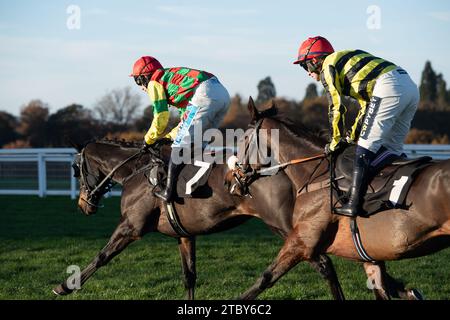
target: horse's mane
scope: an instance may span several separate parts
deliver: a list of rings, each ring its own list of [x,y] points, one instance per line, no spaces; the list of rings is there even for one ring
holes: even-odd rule
[[[280,111],[279,109],[275,109],[274,112],[262,112],[264,118],[268,118],[276,121],[282,124],[290,135],[296,138],[299,138],[312,144],[316,146],[324,146],[328,140],[324,133],[324,130],[319,130],[316,128],[311,128],[307,127],[304,123],[296,122],[294,123],[286,112]]]
[[[138,148],[142,147],[142,142],[140,143],[136,141],[128,141],[123,139],[121,140],[115,139],[101,138],[103,139],[99,139],[95,140],[95,143],[108,144],[108,145],[119,146],[125,148]]]

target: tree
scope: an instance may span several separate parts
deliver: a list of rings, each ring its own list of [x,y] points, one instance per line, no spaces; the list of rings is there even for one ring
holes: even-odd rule
[[[99,100],[93,109],[98,115],[101,121],[106,123],[111,122],[126,127],[130,125],[134,119],[139,109],[141,101],[141,97],[137,94],[133,94],[130,87],[126,87],[121,89],[115,89],[108,93]]]
[[[304,100],[308,100],[318,98],[317,87],[315,83],[311,83],[307,86],[306,90]]]
[[[93,138],[101,133],[97,124],[93,118],[90,110],[84,109],[82,105],[76,104],[72,104],[64,108],[60,109],[55,113],[50,115],[48,119],[48,131],[47,129],[48,138],[47,145],[53,147],[60,147],[67,146],[68,142],[68,139],[81,143]]]
[[[21,134],[29,144],[32,147],[41,147],[45,146],[46,140],[46,133],[47,125],[46,127],[49,112],[48,105],[40,100],[32,100],[26,105],[22,108],[20,118],[20,123],[17,130],[19,134]]]
[[[449,96],[446,87],[446,82],[444,79],[442,74],[440,73],[437,77],[437,102],[440,110],[445,110],[447,107],[449,103]]]
[[[436,102],[437,92],[437,76],[431,65],[431,61],[426,61],[426,63],[423,71],[421,80],[420,89],[421,100],[424,101]]]
[[[242,98],[238,93],[233,97],[232,97],[229,109],[222,122],[220,128],[234,129],[241,128],[246,128],[251,120],[250,115],[248,111],[247,106],[242,100]]]
[[[153,107],[150,105],[144,109],[142,116],[135,121],[134,126],[136,130],[141,132],[144,131],[148,130],[152,122],[153,118]]]
[[[274,85],[270,77],[266,77],[266,78],[260,81],[257,86],[258,92],[256,103],[260,105],[269,100],[276,97],[276,90]]]
[[[16,117],[6,112],[2,111],[0,111],[0,148],[6,144],[11,142],[17,139],[16,126],[17,128],[18,122],[16,118]]]

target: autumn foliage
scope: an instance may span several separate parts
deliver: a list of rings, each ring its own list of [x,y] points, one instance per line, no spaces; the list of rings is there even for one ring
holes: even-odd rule
[[[20,116],[16,117],[4,111],[0,111],[0,148],[57,147],[68,147],[70,141],[83,142],[91,139],[104,137],[137,141],[141,141],[153,118],[152,107],[148,106],[142,110],[140,106],[141,97],[128,88],[114,89],[99,99],[92,109],[86,108],[78,104],[72,104],[51,113],[47,104],[39,99],[33,100],[21,108]],[[434,71],[430,62],[426,62],[420,85],[421,99],[419,107],[412,123],[412,128],[406,139],[405,143],[450,144],[450,93],[447,89],[443,75]],[[275,86],[270,77],[265,77],[256,86],[259,90],[257,98],[258,108],[263,109],[268,107],[272,99],[289,122],[300,123],[316,131],[321,130],[328,133],[328,103],[320,86],[321,95],[315,83],[308,84],[302,102],[277,96]],[[220,127],[225,128],[246,128],[251,119],[247,109],[248,98],[236,95],[232,98],[230,107]],[[359,108],[355,100],[344,98],[344,103],[347,107],[346,124],[348,128],[352,125]],[[177,125],[180,119],[176,111],[171,114],[168,130]]]

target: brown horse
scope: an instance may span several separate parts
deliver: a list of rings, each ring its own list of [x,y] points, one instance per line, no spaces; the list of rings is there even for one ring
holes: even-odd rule
[[[251,186],[252,198],[232,196],[224,186],[224,178],[229,168],[225,165],[217,164],[211,172],[207,185],[198,190],[211,196],[203,198],[176,199],[174,205],[184,228],[190,233],[191,237],[181,237],[172,227],[165,213],[166,205],[153,195],[152,189],[142,169],[144,165],[159,159],[154,149],[150,149],[150,153],[140,154],[139,148],[122,143],[100,141],[77,147],[79,154],[74,163],[75,175],[79,178],[80,184],[79,208],[88,216],[97,211],[99,201],[108,188],[110,179],[122,185],[121,208],[121,220],[107,244],[81,273],[80,285],[82,285],[101,267],[105,265],[131,243],[139,239],[149,232],[159,232],[178,239],[184,276],[184,282],[187,292],[187,298],[193,299],[196,279],[195,258],[195,236],[217,232],[237,226],[252,217],[259,217],[277,234],[284,238],[292,231],[292,216],[295,200],[295,191],[286,175],[282,172],[274,176],[260,179]],[[309,259],[311,264],[328,282],[335,299],[345,299],[331,261],[326,255],[317,255],[315,259]],[[52,290],[59,295],[64,295],[73,292],[68,279]],[[162,146],[163,154],[171,153],[167,146]],[[114,170],[114,176],[109,176]],[[103,185],[101,181],[108,181]]]
[[[106,245],[82,272],[80,281],[82,286],[100,267],[105,265],[131,243],[147,233],[157,231],[178,239],[184,277],[184,282],[188,298],[193,300],[196,278],[195,235],[215,232],[236,226],[252,217],[259,217],[277,234],[284,238],[292,231],[292,215],[295,198],[295,189],[284,172],[280,171],[277,175],[260,179],[251,185],[252,198],[242,198],[231,196],[223,186],[224,175],[229,169],[222,165],[217,165],[213,170],[208,183],[209,187],[214,191],[210,199],[186,199],[183,206],[177,201],[175,205],[184,227],[193,235],[189,237],[180,237],[172,228],[168,222],[164,211],[166,207],[154,196],[141,167],[145,164],[155,160],[154,154],[144,154],[119,168],[112,178],[116,182],[122,184],[121,219],[119,224]],[[107,188],[107,184],[97,190],[100,183],[117,165],[139,152],[137,147],[115,142],[97,142],[75,146],[80,153],[74,164],[75,173],[80,181],[79,207],[87,216],[97,212],[99,202]],[[311,259],[311,264],[328,282],[334,299],[345,299],[331,261],[326,255],[319,255],[317,260]],[[385,274],[391,285],[389,291],[391,295],[409,298],[411,293],[405,290],[402,284]],[[73,291],[66,280],[52,291],[59,295],[69,294]],[[378,265],[370,268],[380,268]]]
[[[408,210],[396,209],[381,212],[368,218],[357,218],[363,243],[368,254],[377,261],[387,261],[418,257],[436,252],[450,245],[450,160],[435,163],[422,170],[413,183],[407,196]],[[330,254],[357,261],[362,261],[353,243],[350,228],[350,218],[331,214],[330,207],[330,188],[326,187],[315,191],[303,193],[297,197],[292,220],[292,229],[278,255],[271,265],[267,268],[252,287],[241,295],[241,299],[254,299],[267,288],[273,286],[278,279],[301,261],[316,260],[318,255]],[[312,134],[300,126],[291,126],[282,120],[280,116],[262,118],[260,125],[260,129],[266,129],[269,133],[274,129],[278,130],[279,140],[278,145],[271,145],[270,134],[258,135],[259,139],[266,139],[265,143],[278,155],[278,162],[283,163],[299,157],[309,157],[322,152],[326,140]],[[310,163],[302,165],[290,165],[284,170],[297,191],[309,182],[329,179],[328,164],[323,162],[317,169],[317,164]],[[366,263],[365,267],[368,274],[374,271],[379,273],[381,280],[388,282],[392,280],[385,272],[385,267],[383,263],[379,265]],[[249,105],[255,121],[258,113],[251,100]],[[388,291],[382,290],[378,294],[383,298],[388,297]],[[324,173],[314,176],[314,171]],[[390,283],[384,283],[384,287],[389,287]]]

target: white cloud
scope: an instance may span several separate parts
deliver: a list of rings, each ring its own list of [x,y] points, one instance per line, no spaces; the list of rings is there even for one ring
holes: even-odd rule
[[[108,90],[134,84],[128,76],[135,58],[144,52],[144,47],[138,45],[126,46],[118,42],[91,40],[70,40],[58,38],[12,37],[0,36],[0,70],[0,85],[7,94],[0,95],[0,109],[13,113],[18,114],[20,105],[37,98],[49,103],[53,111],[74,102],[81,103],[86,107],[91,107],[102,94]]]
[[[92,8],[84,10],[82,12],[83,15],[94,16],[103,16],[108,14],[109,13],[106,9],[100,8]]]
[[[225,16],[240,16],[245,15],[245,16],[258,14],[258,10],[254,9],[229,9],[225,10],[222,8],[193,7],[192,5],[164,5],[156,7],[160,11],[172,15],[176,15],[186,17],[194,17]]]
[[[262,40],[223,35],[211,36],[213,35],[192,35],[183,37],[184,46],[183,46],[185,54],[199,55],[203,55],[214,60],[225,61],[230,61],[250,63],[254,61],[258,63],[264,63],[264,60],[269,57],[273,58],[282,56],[289,52],[286,44],[278,41],[273,41],[269,47],[263,38]]]
[[[172,21],[168,19],[158,18],[149,17],[135,16],[124,16],[126,17],[121,17],[120,20],[126,23],[136,25],[145,26],[149,26],[168,27],[174,24]]]
[[[447,22],[450,22],[450,11],[438,11],[434,12],[429,12],[428,15],[429,16],[436,20]]]
[[[13,29],[11,28],[16,27],[10,23],[0,22],[0,30],[4,30]]]
[[[58,63],[60,61],[83,61],[100,59],[108,56],[105,54],[121,47],[109,41],[67,40],[59,38],[39,37],[22,37],[0,36],[0,42],[5,45],[0,46],[0,56],[8,58],[13,62],[22,58],[26,57],[25,61],[35,64],[42,61]]]

